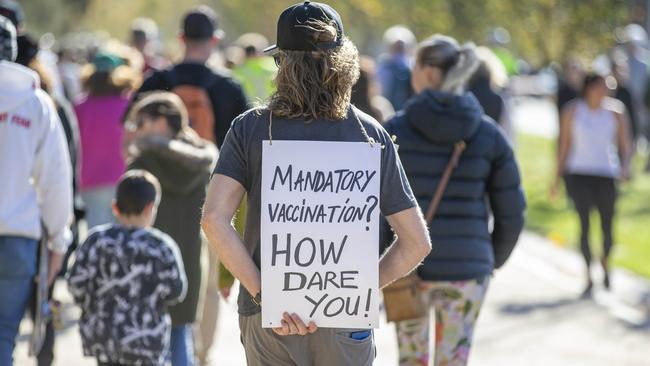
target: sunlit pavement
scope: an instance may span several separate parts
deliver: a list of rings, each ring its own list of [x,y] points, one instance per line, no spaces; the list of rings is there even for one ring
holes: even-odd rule
[[[578,254],[552,245],[545,240],[527,233],[503,270],[495,273],[485,306],[480,318],[470,365],[477,366],[590,365],[650,366],[650,283],[622,271],[616,271],[613,276],[613,293],[606,292],[597,286],[594,299],[580,301],[579,296],[582,289],[582,261]],[[96,365],[91,359],[83,358],[78,331],[74,321],[78,316],[78,310],[72,306],[64,284],[59,283],[57,296],[64,301],[66,328],[57,336],[56,361],[57,366]],[[217,342],[211,365],[236,366],[245,364],[243,352],[239,339],[236,310],[235,305],[223,303]],[[384,324],[376,333],[378,357],[375,365],[396,365],[397,353],[393,326]],[[24,321],[16,353],[16,365],[31,365],[35,362],[27,358],[27,336],[30,326],[29,321]]]
[[[580,300],[579,296],[583,287],[583,263],[578,253],[553,246],[550,242],[531,234],[525,234],[505,268],[495,274],[479,322],[469,366],[582,366],[650,366],[650,282],[642,280],[623,271],[615,271],[613,275],[613,293],[606,292],[597,285],[593,299]],[[96,365],[92,359],[82,357],[81,345],[75,321],[79,315],[62,283],[57,286],[57,297],[64,301],[64,316],[66,327],[57,337],[55,366],[75,366]],[[245,364],[243,350],[240,343],[235,305],[223,303],[216,347],[213,351],[213,366],[236,366]],[[557,130],[557,117],[550,102],[531,99],[519,102],[512,115],[517,129],[526,133],[549,137],[553,137]],[[378,355],[375,365],[385,366],[397,364],[397,349],[393,326],[384,323],[375,333]],[[35,365],[34,360],[27,359],[27,336],[31,323],[24,320],[15,356],[17,365]]]
[[[572,365],[595,365],[650,366],[650,283],[623,271],[615,271],[613,277],[613,293],[607,292],[597,285],[593,299],[580,300],[579,295],[584,287],[583,260],[577,253],[556,247],[545,240],[533,235],[527,234],[504,269],[496,273],[489,292],[487,302],[479,322],[472,358],[471,366],[494,365]]]

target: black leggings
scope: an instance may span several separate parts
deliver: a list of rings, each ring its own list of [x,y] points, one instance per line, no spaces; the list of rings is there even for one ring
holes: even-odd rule
[[[589,242],[590,212],[595,207],[599,212],[603,237],[603,252],[604,258],[608,258],[613,245],[612,225],[615,212],[615,205],[617,197],[616,183],[614,179],[606,177],[570,174],[565,176],[565,180],[567,191],[573,202],[580,220],[581,230],[581,250],[588,267],[590,265],[592,257]]]

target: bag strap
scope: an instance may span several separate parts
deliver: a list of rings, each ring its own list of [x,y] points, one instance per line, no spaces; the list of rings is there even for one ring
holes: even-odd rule
[[[197,84],[193,84],[189,83],[185,84],[180,81],[177,72],[175,68],[172,68],[162,71],[162,76],[169,90],[181,85],[188,85],[197,87],[201,89],[205,90],[208,95],[210,94],[210,89],[214,87],[221,79],[219,76],[211,72],[201,81]]]
[[[205,90],[206,94],[210,95],[211,90],[221,79],[220,77],[212,72],[211,71],[199,86],[201,88]]]
[[[428,207],[425,217],[427,224],[431,224],[440,203],[445,190],[449,182],[451,175],[456,167],[461,156],[466,147],[466,143],[463,141],[455,142],[453,152],[445,169],[442,177],[436,189],[433,197]]]
[[[178,79],[173,68],[168,69],[161,72],[161,75],[169,91],[170,91],[178,85]]]

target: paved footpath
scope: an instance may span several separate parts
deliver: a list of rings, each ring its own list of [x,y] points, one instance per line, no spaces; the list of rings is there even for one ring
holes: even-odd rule
[[[619,270],[613,274],[614,293],[609,293],[597,288],[593,300],[578,300],[583,285],[581,259],[577,253],[556,247],[538,236],[525,234],[510,261],[495,275],[480,319],[469,366],[562,366],[566,365],[575,366],[650,366],[650,283]],[[56,351],[58,366],[85,366],[96,365],[91,359],[83,358],[75,320],[80,313],[72,304],[63,284],[58,285],[58,296],[64,299],[64,315],[66,328],[58,335]],[[235,305],[223,303],[217,345],[213,353],[215,366],[234,366],[245,365],[243,351],[239,339]],[[397,353],[393,325],[383,324],[376,334],[378,351],[377,366],[397,365]],[[27,335],[30,327],[29,320],[22,323],[21,335],[15,355],[17,366],[35,365],[34,361],[27,358]]]

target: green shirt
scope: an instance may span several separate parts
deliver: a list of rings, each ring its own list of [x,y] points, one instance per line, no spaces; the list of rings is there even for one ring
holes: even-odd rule
[[[249,101],[254,105],[259,105],[266,101],[275,90],[274,80],[277,69],[274,60],[270,57],[265,56],[247,59],[243,64],[236,67],[233,71],[233,75],[236,80],[240,82]]]

